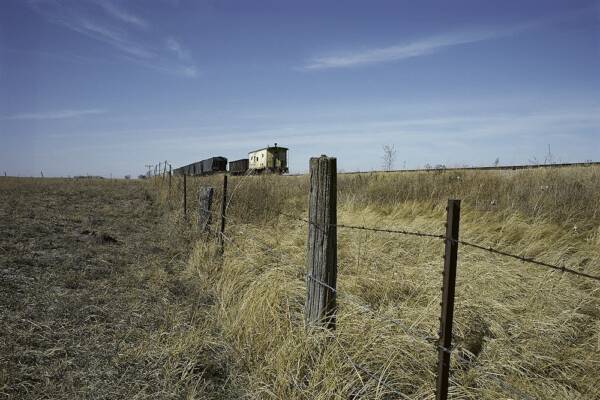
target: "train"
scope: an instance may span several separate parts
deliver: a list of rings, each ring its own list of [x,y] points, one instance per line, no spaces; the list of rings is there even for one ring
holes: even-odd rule
[[[236,160],[228,162],[228,158],[221,156],[216,156],[180,167],[173,170],[173,175],[202,176],[211,175],[221,173],[228,173],[232,175],[259,174],[284,174],[289,172],[288,165],[288,148],[278,146],[276,142],[274,146],[270,146],[252,151],[248,152],[248,158]]]

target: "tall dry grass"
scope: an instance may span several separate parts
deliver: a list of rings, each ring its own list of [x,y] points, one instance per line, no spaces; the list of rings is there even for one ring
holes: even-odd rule
[[[212,318],[235,359],[231,376],[249,398],[298,399],[366,398],[383,399],[394,398],[433,399],[437,350],[419,336],[435,336],[438,326],[443,244],[436,240],[342,229],[338,229],[338,329],[334,332],[319,331],[307,333],[303,324],[306,225],[279,215],[282,211],[301,216],[306,215],[307,177],[262,176],[230,178],[227,235],[230,239],[223,258],[215,257],[214,243],[204,237],[196,242],[189,259],[188,269],[218,301]],[[454,332],[456,348],[452,357],[451,398],[480,399],[518,398],[591,399],[600,397],[597,381],[600,358],[600,284],[476,250],[460,247]],[[445,200],[449,197],[462,198],[461,238],[600,275],[599,167],[508,172],[459,172],[392,174],[339,175],[338,220],[342,223],[394,228],[400,227],[437,233],[443,232]],[[218,188],[221,177],[191,179],[190,193],[197,193],[197,185],[211,184]],[[169,206],[178,213],[180,202],[172,197]]]

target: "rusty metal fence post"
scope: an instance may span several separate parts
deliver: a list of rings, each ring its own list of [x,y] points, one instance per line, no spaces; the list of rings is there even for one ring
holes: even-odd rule
[[[225,215],[227,207],[227,175],[223,175],[223,185],[221,205],[221,220],[219,233],[218,237],[219,249],[219,254],[222,255],[224,254],[224,237],[223,237],[225,229]]]
[[[310,158],[310,181],[308,235],[307,246],[307,295],[305,307],[305,323],[307,327],[320,326],[330,329],[335,329],[336,321],[336,291],[337,269],[337,237],[336,196],[337,182],[336,159],[323,155],[319,158]]]
[[[436,390],[436,400],[446,400],[448,397],[451,348],[455,290],[457,262],[459,231],[460,211],[460,200],[453,200],[448,200],[445,246],[443,280],[441,311],[438,350],[437,381]]]

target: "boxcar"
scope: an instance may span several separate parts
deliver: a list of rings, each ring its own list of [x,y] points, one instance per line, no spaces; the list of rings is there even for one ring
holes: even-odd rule
[[[172,172],[176,175],[182,175],[195,176],[208,175],[220,172],[225,172],[227,165],[227,158],[223,157],[212,157],[204,160],[186,165],[176,169]]]
[[[233,175],[241,175],[245,174],[248,169],[249,163],[249,159],[239,159],[241,160],[230,161],[229,164],[229,173]]]
[[[218,172],[225,172],[227,168],[227,158],[223,157],[213,157],[208,159],[207,159],[195,164],[200,164],[200,171],[195,173],[202,175],[210,174]]]

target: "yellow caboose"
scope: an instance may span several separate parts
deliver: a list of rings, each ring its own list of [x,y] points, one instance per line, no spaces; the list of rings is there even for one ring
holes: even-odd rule
[[[277,142],[275,145],[253,151],[248,153],[249,163],[249,169],[253,170],[257,173],[275,173],[282,174],[288,172],[287,155],[287,148],[277,146]]]

